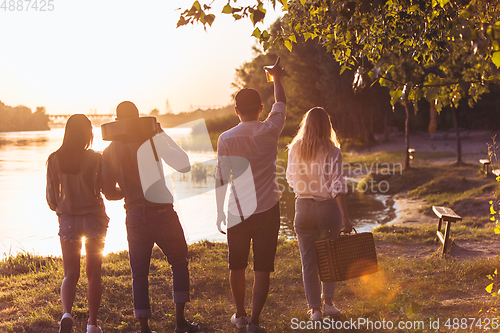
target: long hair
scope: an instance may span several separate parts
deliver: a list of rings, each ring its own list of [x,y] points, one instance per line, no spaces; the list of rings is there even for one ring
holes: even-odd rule
[[[75,114],[70,117],[66,123],[64,136],[62,144],[60,148],[53,153],[57,155],[59,163],[59,168],[62,173],[71,174],[77,174],[80,170],[80,165],[82,164],[85,152],[91,145],[93,141],[92,125],[90,120],[84,114]]]
[[[318,153],[328,153],[334,147],[340,148],[340,143],[337,137],[337,135],[331,124],[330,118],[326,111],[321,107],[315,107],[306,112],[300,124],[298,132],[288,147],[290,149],[295,146],[300,160],[307,161],[311,161]]]

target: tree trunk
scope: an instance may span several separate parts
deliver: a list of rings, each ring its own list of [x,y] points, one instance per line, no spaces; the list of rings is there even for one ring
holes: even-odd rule
[[[409,101],[405,101],[406,120],[405,123],[405,139],[406,155],[404,169],[406,170],[410,169],[410,155],[408,149],[409,151],[410,145],[409,128],[409,124],[410,108]]]
[[[460,134],[458,126],[458,112],[457,108],[453,108],[453,120],[456,138],[456,145],[457,149],[456,160],[455,164],[458,166],[463,165],[461,147],[461,143]]]
[[[384,110],[384,142],[388,142],[389,140],[389,135],[388,118],[388,110]]]

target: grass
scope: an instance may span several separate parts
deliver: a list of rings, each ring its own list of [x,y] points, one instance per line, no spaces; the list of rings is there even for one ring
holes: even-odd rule
[[[442,259],[440,247],[435,244],[435,226],[424,225],[415,227],[385,225],[374,230],[380,270],[370,276],[337,283],[335,302],[343,314],[335,320],[355,320],[365,318],[372,320],[423,322],[426,326],[420,332],[437,331],[428,329],[429,321],[440,320],[440,332],[486,331],[478,328],[463,330],[444,326],[448,318],[471,318],[492,319],[496,314],[487,312],[493,305],[494,298],[484,290],[491,281],[486,277],[500,266],[498,258],[463,259],[450,257]],[[463,215],[463,221],[453,225],[451,238],[456,242],[464,241],[488,244],[498,241],[489,218],[489,199],[495,197],[492,192],[499,193],[497,181],[481,175],[479,165],[467,165],[459,167],[431,162],[444,157],[442,153],[417,153],[411,169],[404,172],[370,172],[365,180],[386,181],[390,184],[390,194],[426,200],[422,212],[429,214],[431,205],[446,205]],[[55,332],[61,315],[59,290],[63,275],[62,258],[42,257],[25,253],[0,260],[0,332]],[[226,244],[204,241],[189,246],[191,301],[186,308],[187,318],[201,324],[209,332],[236,332],[229,320],[235,309],[232,299],[228,276]],[[297,240],[280,240],[276,257],[276,269],[272,275],[270,291],[260,322],[271,332],[293,332],[291,320],[308,321],[307,304],[302,283],[300,257]],[[99,320],[104,332],[136,332],[140,329],[133,315],[131,276],[127,251],[105,255],[103,262],[103,294]],[[150,293],[153,316],[151,322],[153,328],[159,332],[174,330],[171,269],[161,251],[155,247],[150,272]],[[345,153],[343,163],[386,163],[392,165],[404,160],[404,152],[388,151],[361,155]],[[83,331],[87,317],[86,292],[87,282],[82,261],[82,270],[73,312],[77,324],[75,332]],[[251,297],[251,268],[247,268],[247,300]],[[280,149],[278,166],[286,166],[286,152]],[[344,332],[382,332],[385,330],[368,330],[363,328]],[[387,332],[418,332],[412,328]],[[279,141],[282,148],[290,139],[285,138]]]
[[[347,320],[361,318],[398,321],[405,320],[429,322],[430,318],[440,318],[442,325],[446,318],[459,317],[491,318],[490,314],[478,312],[488,308],[491,300],[483,288],[490,283],[486,276],[499,266],[497,259],[463,260],[443,260],[439,255],[439,248],[430,241],[433,236],[430,230],[423,228],[381,227],[373,233],[378,247],[384,243],[387,247],[397,249],[401,246],[424,245],[431,249],[431,254],[423,257],[407,258],[392,255],[385,250],[378,250],[379,272],[366,277],[338,283],[335,299],[337,305],[344,313],[335,320]],[[59,290],[63,275],[62,262],[60,258],[41,257],[23,254],[5,259],[0,266],[0,332],[55,332],[61,314]],[[186,314],[189,319],[201,323],[208,332],[236,332],[228,320],[235,310],[232,300],[228,277],[226,244],[206,241],[190,245],[189,252],[191,287],[191,302],[187,305]],[[280,241],[276,257],[276,270],[272,275],[270,292],[262,317],[262,324],[271,332],[291,332],[291,320],[308,321],[307,306],[302,283],[300,257],[297,241]],[[138,325],[133,316],[131,278],[127,251],[106,255],[103,262],[103,296],[99,319],[104,332],[138,332]],[[150,324],[160,332],[172,331],[174,325],[170,267],[159,250],[155,247],[151,264],[150,293],[153,316]],[[82,265],[82,275],[78,288],[73,314],[77,322],[76,331],[82,331],[87,318],[87,309],[85,297],[87,284]],[[247,277],[247,298],[251,293],[251,272],[249,267]],[[453,232],[456,238],[461,239],[468,236]],[[483,237],[494,238],[493,232]]]
[[[412,167],[402,172],[397,167],[392,169],[404,156],[404,152],[396,151],[387,151],[361,155],[349,155],[345,160],[351,167],[357,163],[368,165],[368,170],[372,171],[363,175],[362,181],[366,184],[379,184],[384,183],[389,185],[375,186],[371,188],[387,190],[386,194],[424,200],[421,210],[422,213],[433,216],[432,205],[446,206],[451,208],[465,219],[470,226],[479,226],[487,222],[489,218],[489,200],[498,200],[500,190],[500,183],[490,176],[485,177],[479,164],[466,164],[458,167],[452,164],[434,163],[428,162],[445,157],[440,153],[433,152],[421,153],[417,161],[412,162]],[[380,168],[372,167],[371,164],[377,164]],[[384,164],[390,168],[383,168]]]

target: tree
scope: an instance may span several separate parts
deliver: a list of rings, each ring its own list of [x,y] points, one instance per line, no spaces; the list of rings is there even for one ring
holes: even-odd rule
[[[150,112],[150,116],[156,117],[160,114],[159,110],[155,108],[156,109],[154,109]]]
[[[272,5],[281,4],[285,13],[282,22],[292,33],[279,32],[275,35],[255,27],[253,34],[266,50],[273,44],[283,45],[291,51],[299,35],[306,40],[315,39],[331,53],[342,66],[341,72],[349,68],[356,71],[352,86],[357,89],[376,81],[389,88],[393,106],[400,101],[405,107],[407,115],[406,133],[405,137],[407,148],[405,168],[409,168],[409,112],[418,110],[417,104],[420,99],[424,98],[431,102],[437,101],[438,113],[445,105],[457,108],[464,95],[472,105],[488,90],[487,82],[499,81],[500,51],[500,5],[498,0],[373,0],[351,1],[345,0],[268,0]],[[233,16],[236,20],[248,18],[255,24],[262,22],[266,13],[262,0],[256,0],[252,5],[238,7],[229,0],[222,12]],[[192,7],[181,14],[178,26],[198,22],[211,25],[216,17],[210,13],[211,7],[195,1]]]
[[[346,71],[340,76],[340,66],[331,53],[329,53],[314,40],[310,39],[306,42],[299,36],[292,52],[272,44],[266,53],[255,48],[256,55],[252,61],[244,64],[236,70],[236,81],[233,85],[239,89],[246,86],[256,88],[261,94],[265,108],[263,116],[265,117],[274,99],[272,84],[267,82],[262,67],[274,61],[279,55],[286,66],[285,76],[283,81],[287,88],[287,121],[282,133],[286,136],[295,135],[299,124],[305,112],[313,106],[322,106],[329,112],[332,119],[332,124],[343,139],[352,138],[367,144],[372,139],[377,117],[383,119],[386,112],[390,107],[388,90],[377,85],[373,87],[359,90],[355,93],[352,88],[354,72]],[[271,33],[278,29],[288,29],[288,26],[282,27],[279,21],[274,23],[270,29]]]

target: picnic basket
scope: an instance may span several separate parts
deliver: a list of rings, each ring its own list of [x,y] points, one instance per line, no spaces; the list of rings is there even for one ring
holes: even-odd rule
[[[354,229],[355,234],[341,234],[337,237],[320,240],[315,243],[320,278],[322,282],[333,282],[342,281],[374,273],[378,271],[378,265],[374,241],[372,233],[368,232],[357,233]]]

